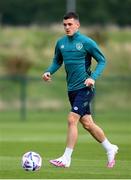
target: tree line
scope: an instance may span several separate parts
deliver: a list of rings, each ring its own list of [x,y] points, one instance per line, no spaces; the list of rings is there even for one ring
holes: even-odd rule
[[[66,11],[66,0],[1,0],[0,3],[0,24],[3,25],[23,25],[38,24],[40,25],[61,22],[63,15]],[[130,26],[131,24],[130,11],[131,13],[131,0],[76,0],[76,11],[79,13],[80,17],[81,23],[85,25],[91,25],[98,24],[102,25],[111,24],[116,24],[120,26]]]

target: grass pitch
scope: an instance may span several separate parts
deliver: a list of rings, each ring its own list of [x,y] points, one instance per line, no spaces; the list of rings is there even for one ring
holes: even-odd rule
[[[0,178],[3,179],[131,179],[131,135],[130,131],[131,129],[130,125],[129,114],[122,115],[120,114],[115,115],[113,114],[102,114],[96,117],[97,124],[99,124],[104,130],[110,140],[114,143],[118,145],[120,149],[117,157],[117,161],[116,166],[112,169],[107,169],[106,166],[107,157],[103,149],[100,144],[95,141],[79,124],[79,138],[74,153],[73,152],[72,164],[70,168],[57,168],[50,165],[49,162],[50,159],[59,157],[62,154],[65,147],[66,135],[67,124],[66,123],[66,113],[51,112],[39,113],[32,113],[28,115],[26,121],[21,121],[16,117],[12,114],[4,114],[4,113],[0,115]],[[35,172],[27,172],[22,169],[21,164],[21,158],[24,153],[31,150],[31,151],[39,152],[43,159],[43,166],[39,171]]]

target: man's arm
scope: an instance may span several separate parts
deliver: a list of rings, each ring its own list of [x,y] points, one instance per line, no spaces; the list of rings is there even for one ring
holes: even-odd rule
[[[51,81],[51,75],[57,71],[61,66],[63,62],[63,58],[59,48],[58,45],[58,44],[57,42],[55,49],[55,53],[52,64],[51,64],[42,76],[42,78],[46,81]]]
[[[106,60],[103,54],[96,43],[92,40],[90,38],[90,43],[87,43],[86,47],[88,52],[90,53],[93,58],[97,61],[97,64],[95,70],[91,73],[90,78],[87,78],[85,82],[86,86],[93,86],[95,84],[95,80],[100,76],[105,68],[106,64]]]
[[[104,56],[100,50],[97,45],[93,47],[92,50],[92,54],[93,58],[97,61],[97,64],[95,69],[91,74],[91,78],[95,80],[100,77],[100,76],[105,68],[106,64],[106,60]]]

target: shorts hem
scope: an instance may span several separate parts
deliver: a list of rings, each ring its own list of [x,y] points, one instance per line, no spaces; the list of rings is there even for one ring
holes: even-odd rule
[[[89,112],[82,114],[78,113],[80,112],[76,112],[72,110],[70,111],[74,113],[75,113],[81,116],[82,117],[86,115],[92,115],[92,113],[91,112],[87,113]]]

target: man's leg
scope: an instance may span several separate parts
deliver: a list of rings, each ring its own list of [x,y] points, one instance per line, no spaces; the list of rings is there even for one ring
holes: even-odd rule
[[[104,132],[103,131],[99,126],[95,124],[93,120],[91,115],[87,115],[83,116],[80,120],[80,121],[85,129],[99,142],[100,142],[100,143],[104,141],[106,137],[105,136]]]
[[[70,112],[68,118],[68,124],[67,139],[67,143],[66,143],[69,148],[73,149],[76,143],[78,136],[78,129],[77,125],[79,121],[80,117],[81,116],[73,112]]]
[[[67,137],[66,148],[64,154],[60,157],[56,159],[52,160],[50,160],[50,163],[58,167],[69,167],[71,163],[71,156],[75,145],[77,141],[78,135],[78,130],[77,125],[79,121],[80,117],[81,116],[75,113],[71,112],[70,111],[68,118],[68,126]]]
[[[112,168],[115,164],[115,156],[118,150],[118,147],[117,146],[110,143],[106,137],[103,131],[99,126],[95,124],[93,120],[91,115],[87,115],[83,116],[80,120],[80,121],[85,129],[99,142],[101,143],[104,148],[107,152],[108,160],[108,164],[106,165],[110,168]]]

